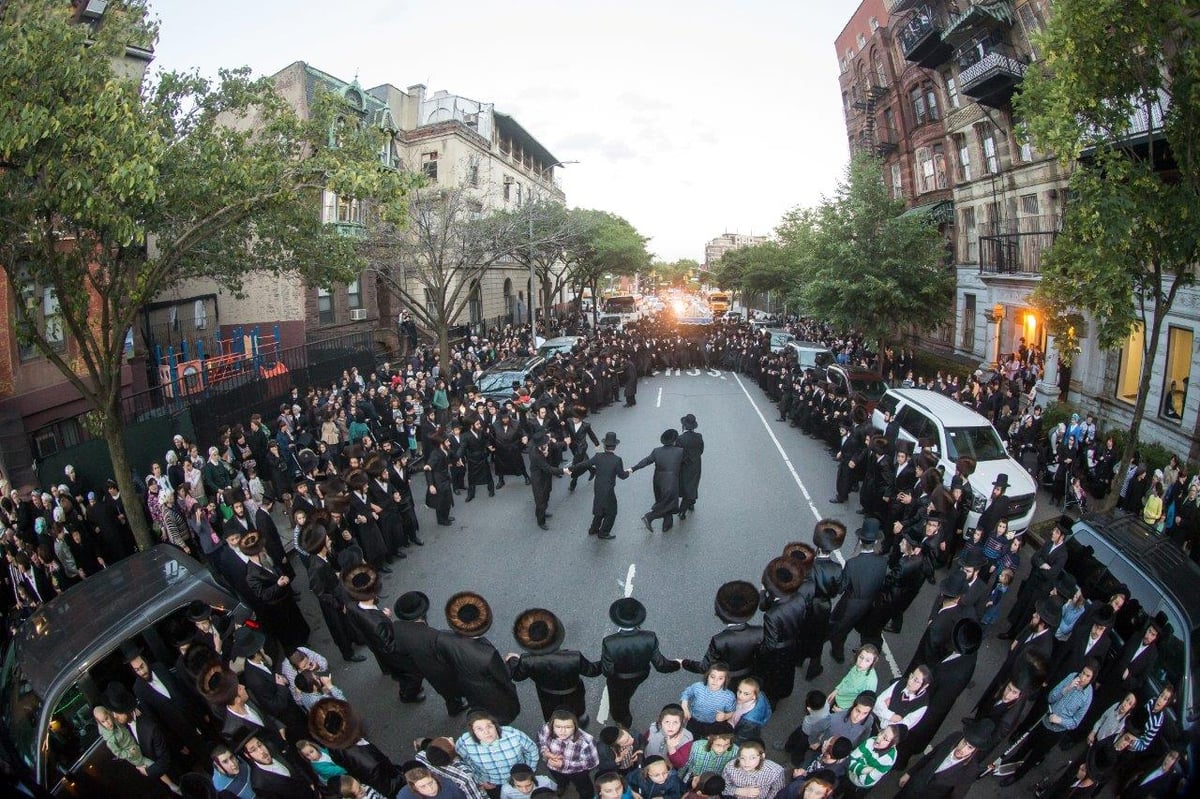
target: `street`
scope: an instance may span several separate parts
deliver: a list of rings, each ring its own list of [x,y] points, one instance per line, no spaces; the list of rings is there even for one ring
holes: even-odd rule
[[[470,505],[457,496],[452,528],[437,527],[431,510],[420,508],[424,547],[413,547],[385,578],[382,605],[390,606],[403,591],[417,588],[430,596],[430,624],[444,629],[443,605],[454,592],[473,589],[488,598],[497,621],[486,637],[504,654],[518,650],[510,632],[514,618],[528,607],[547,607],[560,616],[567,630],[564,648],[576,648],[596,660],[602,638],[614,631],[606,612],[613,599],[632,594],[649,609],[645,628],[657,632],[666,657],[702,657],[710,636],[722,628],[712,609],[714,592],[723,581],[742,578],[758,585],[764,564],[792,540],[810,541],[814,522],[827,514],[843,520],[851,530],[841,554],[851,558],[860,518],[849,505],[829,505],[834,464],[822,445],[781,422],[758,386],[724,370],[693,369],[661,374],[640,381],[636,408],[610,407],[591,419],[598,436],[613,430],[622,442],[617,450],[628,469],[658,445],[659,434],[687,413],[695,413],[706,444],[697,510],[668,533],[646,533],[639,518],[652,504],[651,469],[641,470],[617,485],[620,510],[612,542],[586,536],[592,497],[585,477],[574,493],[567,492],[568,479],[556,480],[550,502],[550,532],[535,527],[531,490],[517,478],[491,498],[481,491]],[[336,682],[367,719],[369,737],[398,763],[410,758],[414,738],[462,733],[463,718],[448,719],[434,691],[422,705],[400,705],[392,681],[381,676],[372,658],[362,664],[342,664],[306,590],[304,608],[315,630],[311,646],[330,657]],[[769,753],[801,720],[804,693],[812,689],[831,691],[849,666],[833,663],[826,648],[825,672],[811,685],[798,674],[795,693],[779,707],[763,734]],[[913,605],[902,635],[888,635],[879,675],[881,691],[915,648],[936,589],[928,585]],[[636,728],[643,731],[664,704],[675,701],[696,675],[680,672],[668,675],[653,674],[636,695],[632,704]],[[948,718],[935,742],[951,733],[1004,657],[992,629],[979,656],[975,683]],[[532,684],[520,683],[522,713],[514,725],[534,735],[542,722]],[[587,681],[592,733],[599,732],[608,710],[602,677]],[[995,780],[985,780],[970,795],[1000,795]],[[875,793],[888,796],[896,789],[893,775]],[[1020,783],[1031,790],[1037,773]],[[858,642],[852,633],[848,650]]]

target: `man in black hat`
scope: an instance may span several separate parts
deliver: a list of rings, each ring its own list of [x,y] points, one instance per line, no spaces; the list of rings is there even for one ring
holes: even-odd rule
[[[989,563],[981,549],[973,549],[964,553],[960,559],[959,564],[967,583],[967,588],[961,604],[964,616],[979,621],[987,604],[992,587],[984,575]]]
[[[695,416],[690,413],[681,418],[682,431],[677,440],[677,445],[684,450],[685,455],[681,466],[679,491],[681,500],[679,513],[680,521],[684,520],[689,512],[693,511],[698,497],[698,488],[701,477],[704,443],[702,435],[697,432],[698,423]]]
[[[491,713],[500,725],[510,724],[520,713],[520,703],[517,691],[507,667],[493,644],[483,637],[492,626],[493,616],[490,606],[483,597],[473,592],[463,591],[452,596],[446,603],[445,615],[451,631],[437,638],[437,653],[456,676],[465,698],[471,707],[484,709]]]
[[[143,755],[153,762],[144,768],[147,777],[160,777],[165,774],[176,778],[178,774],[174,759],[175,755],[166,732],[161,723],[153,714],[138,706],[135,696],[122,684],[113,681],[107,685],[104,692],[104,702],[112,713],[114,722],[124,725],[134,737]]]
[[[1021,678],[1018,667],[1033,660],[1040,664],[1039,683],[1043,682],[1048,669],[1052,650],[1053,633],[1061,619],[1061,608],[1053,598],[1047,597],[1039,601],[1036,609],[1024,631],[1013,642],[1004,662],[977,702],[976,715],[984,715],[1007,682]]]
[[[395,646],[390,609],[379,608],[377,604],[381,587],[378,572],[368,564],[355,565],[342,574],[343,589],[351,601],[347,603],[347,617],[351,626],[375,656],[381,671],[395,680],[398,685],[400,701],[404,703],[416,703],[425,700],[425,695],[421,688],[422,676],[416,668],[408,654]]]
[[[466,482],[467,486],[466,502],[474,501],[476,486],[486,485],[489,497],[495,497],[495,483],[489,461],[490,454],[495,451],[495,447],[488,439],[483,418],[477,414],[469,415],[470,423],[469,428],[463,435],[463,455],[467,470]]]
[[[449,465],[449,457],[450,443],[439,433],[434,435],[432,440],[435,445],[427,452],[423,468],[427,481],[425,505],[436,510],[437,524],[449,527],[455,519],[449,515],[454,502],[453,497],[453,487]]]
[[[987,744],[994,732],[990,720],[968,721],[961,732],[953,734],[944,739],[932,750],[919,759],[899,780],[900,791],[896,795],[897,799],[959,799],[967,794],[974,782],[978,771],[978,750]]]
[[[833,553],[839,551],[846,537],[847,529],[843,523],[833,518],[825,518],[817,521],[813,531],[813,542],[816,552],[810,571],[811,579],[806,581],[799,593],[808,603],[807,619],[799,631],[799,666],[808,661],[805,678],[812,681],[824,671],[821,661],[825,642],[829,636],[833,603],[841,592],[843,583],[843,566],[833,557]]]
[[[571,480],[568,487],[569,491],[574,491],[577,485],[578,478],[585,470],[581,465],[589,459],[588,450],[589,440],[595,446],[600,446],[600,442],[591,425],[584,417],[587,411],[584,407],[578,406],[566,412],[564,431],[572,456],[571,469]],[[590,473],[589,479],[594,479],[595,475]]]
[[[295,571],[285,551],[278,527],[272,513],[276,503],[276,499],[273,493],[269,490],[264,493],[254,515],[253,526],[262,535],[265,548],[272,561],[279,567],[281,573],[287,575],[291,581],[295,580]]]
[[[526,484],[530,484],[530,478],[520,451],[522,444],[528,443],[519,425],[513,420],[508,412],[504,410],[492,426],[491,435],[494,448],[493,459],[498,480],[495,487],[503,488],[505,484],[504,476],[523,476]]]
[[[683,670],[699,674],[707,672],[713,663],[725,663],[729,668],[728,686],[732,691],[739,680],[757,672],[757,655],[763,640],[763,626],[749,624],[756,613],[760,599],[759,591],[750,582],[738,580],[725,583],[718,589],[714,602],[714,613],[726,626],[711,638],[706,652],[701,660],[683,659]]]
[[[934,738],[957,701],[970,684],[975,670],[979,650],[983,637],[983,631],[979,623],[970,618],[960,618],[953,629],[953,651],[939,662],[928,664],[932,673],[925,713],[909,732],[899,746],[896,768],[904,768],[913,754],[922,752]]]
[[[135,676],[133,691],[139,705],[164,724],[169,736],[180,742],[184,753],[193,757],[201,756],[207,748],[198,728],[204,724],[205,711],[194,703],[193,696],[186,693],[164,663],[150,661],[141,647],[131,641],[121,645],[121,653]]]
[[[231,653],[232,659],[243,659],[242,683],[256,705],[281,722],[288,729],[288,739],[294,740],[306,733],[306,720],[303,710],[292,698],[288,681],[278,670],[278,665],[268,660],[263,650],[267,640],[262,632],[249,627],[242,627],[235,633]]]
[[[1006,492],[1010,482],[1007,473],[999,473],[995,479],[989,500],[977,522],[976,527],[983,530],[985,537],[992,534],[995,530],[998,522],[1002,519],[1008,519],[1011,501]]]
[[[806,582],[816,551],[810,547],[803,558],[786,555],[772,559],[765,568],[762,577],[763,589],[760,600],[764,620],[761,645],[757,657],[757,665],[762,678],[762,690],[773,708],[794,691],[795,674],[801,655],[801,631],[805,628],[809,613],[808,594],[801,596],[796,593]]]
[[[867,615],[883,587],[888,570],[887,556],[877,552],[876,548],[881,532],[879,519],[867,516],[856,533],[859,544],[859,553],[848,560],[843,567],[841,584],[843,591],[830,616],[830,634],[831,656],[839,664],[845,661],[844,649],[847,636]]]
[[[1105,662],[1111,643],[1110,631],[1114,617],[1111,607],[1105,604],[1090,618],[1090,624],[1077,623],[1062,646],[1055,646],[1056,652],[1052,652],[1053,661],[1049,671],[1049,684],[1055,684],[1063,679],[1067,674],[1078,672],[1082,667],[1084,660],[1090,656],[1101,663]]]
[[[850,419],[839,422],[839,445],[834,457],[838,464],[835,480],[835,495],[828,501],[833,504],[844,504],[848,499],[861,465],[866,455],[862,437],[852,431]]]
[[[1065,519],[1059,521],[1051,532],[1050,537],[1038,552],[1031,558],[1029,574],[1021,584],[1017,597],[1007,617],[1010,625],[1009,629],[997,637],[1003,640],[1012,640],[1016,633],[1022,629],[1032,612],[1034,604],[1040,599],[1049,595],[1065,565],[1067,560],[1066,540],[1070,533],[1070,521]]]
[[[247,559],[246,581],[252,597],[267,629],[288,651],[307,642],[310,632],[310,628],[299,607],[290,585],[290,578],[280,572],[279,567],[266,555],[260,532],[252,530],[242,536],[238,546]]]
[[[397,767],[378,747],[365,738],[359,717],[348,702],[334,697],[325,697],[316,702],[307,715],[307,732],[321,745],[327,748],[333,761],[356,779],[386,797],[394,797],[404,786],[404,779]]]
[[[308,555],[308,574],[309,588],[316,597],[322,615],[333,641],[347,662],[363,662],[366,656],[354,653],[354,635],[347,621],[345,596],[337,571],[331,562],[331,543],[323,524],[315,521],[302,528],[300,535],[300,546]]]
[[[568,467],[557,468],[550,465],[549,458],[550,439],[543,433],[538,433],[531,441],[529,456],[529,472],[534,500],[535,518],[538,527],[543,530],[549,530],[546,522],[553,514],[547,513],[549,499],[553,486],[553,478],[558,475],[567,475],[572,472]]]
[[[639,628],[646,618],[646,609],[641,602],[630,596],[613,602],[609,610],[609,618],[618,628],[617,632],[605,637],[602,642],[601,661],[602,671],[606,678],[610,705],[610,718],[631,729],[633,725],[630,702],[635,691],[648,678],[651,666],[660,673],[670,673],[680,669],[682,660],[668,660],[662,655],[656,634]]]
[[[279,745],[256,734],[244,739],[241,749],[251,769],[251,786],[258,797],[287,797],[291,799],[316,799],[319,795],[316,776],[306,762],[290,755]]]
[[[860,499],[863,514],[881,519],[887,519],[891,500],[895,496],[894,481],[894,469],[889,452],[891,448],[889,440],[885,436],[877,435],[870,438],[870,453],[866,460],[864,475],[860,489]]]
[[[561,621],[549,610],[536,608],[527,610],[517,617],[513,630],[514,639],[527,653],[522,655],[511,653],[505,657],[513,681],[531,679],[535,684],[544,720],[549,722],[555,710],[566,709],[574,713],[582,727],[586,727],[589,719],[585,704],[585,688],[581,677],[595,677],[601,674],[601,663],[590,661],[578,651],[560,649],[566,633]]]
[[[931,668],[953,652],[953,631],[959,619],[964,618],[960,602],[966,591],[966,579],[960,570],[954,570],[939,583],[940,605],[928,624],[904,673],[910,673],[917,665],[925,665]]]
[[[664,533],[672,529],[674,517],[679,505],[680,474],[685,451],[677,445],[678,431],[669,428],[660,435],[661,446],[657,447],[645,458],[632,467],[630,473],[650,465],[654,465],[653,485],[655,502],[651,509],[642,517],[642,522],[648,532],[653,532],[652,522],[656,519],[662,519]]]
[[[438,652],[438,639],[445,634],[431,627],[427,621],[427,614],[430,603],[427,595],[418,591],[409,591],[401,595],[393,605],[393,631],[395,648],[408,654],[416,668],[425,678],[444,701],[449,716],[457,716],[469,708],[462,694],[461,688],[451,666]]]
[[[576,478],[585,470],[589,469],[593,470],[595,477],[593,488],[594,494],[592,511],[593,517],[588,531],[588,535],[595,535],[604,540],[611,540],[616,537],[611,532],[615,523],[618,507],[615,485],[618,478],[623,480],[628,478],[629,472],[625,470],[622,459],[615,454],[615,449],[620,443],[615,432],[605,433],[603,441],[604,450],[571,468],[572,477]]]

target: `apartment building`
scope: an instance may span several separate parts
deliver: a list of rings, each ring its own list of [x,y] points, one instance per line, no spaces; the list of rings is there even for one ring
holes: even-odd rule
[[[733,250],[765,243],[769,240],[769,237],[734,233],[725,233],[705,243],[705,269],[712,269],[726,252]]]

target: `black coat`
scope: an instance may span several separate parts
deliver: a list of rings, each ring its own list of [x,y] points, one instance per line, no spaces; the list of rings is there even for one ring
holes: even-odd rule
[[[970,685],[976,667],[978,652],[967,655],[963,655],[934,664],[928,664],[932,670],[928,701],[925,714],[903,740],[901,746],[901,754],[905,760],[914,753],[922,752],[935,737],[957,701]]]
[[[535,501],[543,505],[548,501],[553,485],[553,478],[555,474],[562,474],[561,470],[551,466],[547,457],[540,450],[531,449],[529,460],[529,476]]]
[[[484,432],[476,433],[472,430],[463,434],[463,455],[467,470],[468,485],[483,485],[492,480],[489,464],[489,442]]]
[[[704,450],[704,441],[701,434],[693,430],[689,430],[680,434],[677,441],[677,446],[683,449],[685,453],[680,473],[680,487],[679,492],[682,499],[693,501],[697,499],[702,467],[702,457]]]
[[[598,515],[603,513],[616,514],[618,507],[615,485],[617,479],[627,479],[622,458],[610,451],[603,451],[596,454],[572,467],[572,477],[578,477],[591,468],[595,474],[593,485],[593,515]]]
[[[373,788],[386,797],[396,796],[405,783],[403,778],[395,764],[374,744],[367,742],[358,744],[342,749],[329,749],[332,760],[361,782]]]
[[[256,511],[253,522],[254,526],[259,532],[262,538],[264,547],[275,564],[280,568],[281,572],[291,578],[295,578],[295,573],[287,557],[278,528],[271,513],[260,506]]]
[[[165,664],[154,662],[149,664],[152,673],[163,685],[170,694],[169,698],[162,695],[147,681],[139,677],[134,679],[133,692],[140,706],[164,724],[166,729],[182,743],[192,749],[199,736],[196,731],[203,719],[204,708],[195,702],[195,693],[190,694],[185,691]]]
[[[843,590],[840,599],[831,614],[831,624],[839,630],[847,631],[855,626],[870,610],[876,598],[882,589],[888,572],[887,555],[872,553],[859,553],[847,561],[842,570],[841,585]]]
[[[908,772],[909,781],[896,795],[897,799],[957,799],[964,796],[974,783],[978,772],[977,755],[972,755],[954,766],[939,773],[937,769],[945,758],[952,752],[962,738],[960,734],[956,733],[944,739],[930,752],[917,761]]]
[[[287,652],[306,643],[311,631],[292,593],[291,584],[279,585],[280,574],[251,560],[246,565],[246,580],[251,593],[261,610],[262,620],[270,633],[275,636]]]
[[[626,680],[642,680],[649,676],[651,667],[661,673],[669,673],[679,670],[680,666],[677,662],[665,658],[660,651],[657,636],[651,631],[635,629],[619,631],[604,638],[602,643],[601,662],[603,674],[608,678],[616,678]]]
[[[645,458],[631,468],[635,471],[653,464],[655,468],[653,480],[653,484],[656,506],[670,507],[678,503],[680,483],[680,474],[685,451],[677,446],[661,446],[656,448]]]
[[[705,655],[700,661],[685,660],[683,666],[687,671],[695,673],[704,673],[713,663],[722,662],[729,666],[729,683],[756,672],[758,652],[764,639],[764,630],[762,626],[745,623],[730,624],[711,638]]]
[[[416,668],[443,698],[451,700],[461,696],[462,692],[455,674],[449,662],[442,657],[438,650],[438,639],[448,634],[433,628],[425,622],[402,620],[395,620],[393,624],[393,637],[395,650],[406,654]]]
[[[916,651],[904,674],[908,674],[916,665],[924,665],[931,668],[953,652],[953,630],[958,621],[963,617],[963,610],[960,603],[948,608],[942,609],[929,622],[918,644]]]
[[[505,663],[493,645],[483,637],[472,638],[453,633],[444,633],[436,641],[438,655],[449,664],[458,681],[464,697],[471,706],[485,709],[492,713],[501,725],[510,724],[520,712],[520,703],[516,689]]]
[[[382,672],[399,680],[412,679],[419,679],[420,674],[409,654],[395,646],[393,622],[380,608],[365,608],[355,601],[347,604],[347,617],[352,627],[373,653]]]
[[[147,776],[153,777],[174,773],[173,752],[167,735],[161,723],[152,713],[142,709],[130,725],[143,755],[153,761],[147,768]]]
[[[265,799],[302,799],[320,796],[315,784],[315,779],[306,764],[300,763],[295,759],[283,756],[274,748],[272,752],[273,760],[284,764],[292,774],[289,778],[267,771],[251,760],[251,784],[256,796]]]
[[[530,678],[539,689],[551,693],[564,695],[570,692],[583,687],[581,677],[595,677],[600,675],[602,670],[600,663],[589,660],[578,651],[562,649],[547,653],[527,653],[508,661],[510,675],[515,682]]]

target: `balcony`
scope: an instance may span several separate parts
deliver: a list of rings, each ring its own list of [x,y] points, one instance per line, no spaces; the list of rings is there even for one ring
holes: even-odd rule
[[[878,156],[885,157],[898,149],[899,138],[896,130],[886,128],[878,132],[875,144],[875,151]]]
[[[960,71],[958,80],[960,93],[983,105],[995,108],[1005,107],[1023,79],[1027,65],[1025,60],[1018,56],[1010,45],[999,43],[982,44],[974,43],[959,52],[958,57]]]
[[[922,6],[911,14],[898,35],[900,48],[906,60],[926,68],[936,68],[950,59],[954,49],[942,39],[942,26],[936,22],[928,6]]]
[[[912,8],[920,3],[920,0],[885,0],[889,16],[894,17],[903,12]]]
[[[1044,254],[1053,244],[1061,228],[1061,218],[1056,215],[1026,216],[985,225],[979,239],[979,257],[980,273],[986,275],[1008,275],[1030,277],[1040,274],[1041,262]]]

